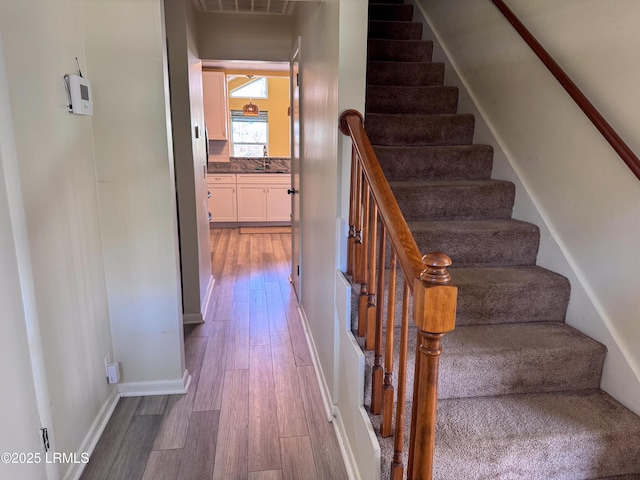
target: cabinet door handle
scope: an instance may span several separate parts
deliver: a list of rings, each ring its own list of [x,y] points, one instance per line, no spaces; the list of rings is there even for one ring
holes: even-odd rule
[[[292,189],[288,189],[287,192],[290,195],[294,195],[300,192],[299,191],[299,190]]]

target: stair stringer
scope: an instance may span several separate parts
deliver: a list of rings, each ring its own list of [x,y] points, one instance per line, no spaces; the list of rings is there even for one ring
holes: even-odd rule
[[[450,61],[451,52],[441,42],[441,38],[419,1],[406,0],[414,5],[414,20],[423,23],[423,39],[433,41],[433,61],[445,63],[445,74],[444,85],[459,87],[458,112],[475,115],[474,143],[491,145],[494,149],[492,178],[509,181],[515,184],[516,194],[512,218],[531,223],[538,226],[540,230],[540,241],[536,264],[565,276],[571,284],[571,299],[564,322],[606,346],[608,351],[604,363],[601,384],[601,388],[635,413],[640,415],[640,372],[636,372],[616,336],[604,311],[590,291],[577,266],[572,261],[568,250],[558,239],[535,199],[526,180],[501,143],[498,136],[487,122],[483,113],[477,106],[465,83],[458,73],[455,62]]]
[[[344,446],[344,459],[349,468],[349,475],[355,480],[380,479],[380,446],[368,414],[363,404],[364,396],[365,357],[351,331],[351,310],[352,286],[340,271],[336,271],[336,315],[338,322],[338,360],[339,370],[337,374],[338,380],[338,385],[334,408],[334,422],[339,436]]]

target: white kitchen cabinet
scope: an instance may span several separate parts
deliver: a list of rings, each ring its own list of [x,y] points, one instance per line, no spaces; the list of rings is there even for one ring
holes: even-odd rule
[[[291,188],[290,183],[280,183],[267,185],[266,209],[267,221],[291,222],[291,198],[287,191]]]
[[[238,222],[257,222],[266,221],[266,188],[264,184],[244,183],[237,183],[238,195],[237,199],[238,217]]]
[[[211,215],[211,223],[232,222],[237,222],[237,205],[236,178],[236,174],[223,174],[219,175],[209,175],[207,179],[207,185],[210,195],[208,201],[209,212]]]
[[[291,222],[291,201],[288,192],[290,185],[290,174],[209,174],[207,183],[210,194],[209,203],[209,210],[212,216],[211,223],[227,223],[231,222],[246,223],[267,223],[272,222],[281,224]]]
[[[229,113],[227,95],[227,87],[226,76],[224,72],[202,71],[203,93],[203,101],[205,120],[210,140],[229,140],[229,135],[228,121]]]
[[[238,198],[238,221],[263,222],[289,222],[291,207],[290,198],[287,191],[290,187],[290,175],[286,174],[237,174]]]

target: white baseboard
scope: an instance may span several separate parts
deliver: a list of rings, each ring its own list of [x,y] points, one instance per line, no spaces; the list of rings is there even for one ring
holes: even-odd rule
[[[113,388],[109,396],[96,417],[83,441],[77,453],[79,459],[83,453],[87,453],[91,455],[115,409],[120,397],[117,389]],[[65,475],[63,480],[78,480],[82,474],[86,465],[83,463],[73,463]]]
[[[326,381],[319,359],[318,353],[312,338],[306,315],[302,306],[298,304],[298,311],[303,327],[305,335],[310,352],[313,366],[320,389],[323,405],[325,409],[325,413],[328,421],[332,421],[334,416],[333,411],[333,403],[331,400],[330,390]]]
[[[356,467],[353,453],[346,439],[345,430],[339,412],[331,400],[330,390],[323,372],[319,359],[318,353],[314,343],[303,306],[299,305],[298,310],[311,356],[312,362],[318,383],[327,420],[332,423],[336,434],[345,466],[348,476],[348,480],[361,480]]]
[[[201,308],[202,312],[203,322],[208,316],[210,307],[211,307],[210,303],[216,281],[216,280],[212,275],[210,277],[206,293],[205,292],[205,297],[203,300],[203,304]]]
[[[185,369],[182,380],[168,380],[144,382],[135,382],[119,384],[118,389],[120,396],[124,397],[135,396],[147,396],[173,394],[186,394],[190,385],[191,379],[189,372]]]
[[[203,313],[197,313],[193,314],[183,314],[183,325],[196,324],[200,324],[204,323],[203,317]]]

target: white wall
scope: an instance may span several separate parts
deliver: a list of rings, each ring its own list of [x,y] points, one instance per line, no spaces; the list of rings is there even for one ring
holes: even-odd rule
[[[82,66],[86,65],[80,13],[77,1],[43,2],[1,2],[0,7],[0,30],[3,36],[7,81],[27,233],[31,270],[20,274],[32,275],[36,310],[29,312],[30,318],[37,318],[37,326],[41,332],[52,423],[49,427],[57,452],[75,452],[81,447],[112,390],[105,380],[103,357],[112,347],[100,233],[95,168],[92,139],[91,118],[71,115],[66,110],[67,101],[62,78],[65,73],[76,73],[76,56]],[[59,464],[54,467],[62,475],[69,469],[69,465]],[[14,336],[17,346],[25,339]]]
[[[542,240],[538,263],[566,275],[572,281],[572,296],[566,321],[605,344],[609,350],[605,365],[602,387],[635,411],[640,413],[640,324],[637,320],[640,259],[636,251],[640,240],[640,184],[537,58],[490,3],[467,0],[419,0],[433,29],[489,127],[476,132],[475,142],[495,142],[498,148],[493,176],[515,181],[519,186],[514,214],[516,218],[532,221],[542,226]],[[640,36],[636,27],[640,17],[640,6],[633,0],[610,2],[571,0],[558,3],[551,0],[541,0],[536,2],[510,1],[509,5],[544,46],[625,139],[636,153],[640,152],[640,139],[632,134],[640,124],[640,111],[635,107],[640,71],[636,49]]]
[[[87,76],[91,78],[94,95],[93,129],[104,255],[115,359],[121,362],[121,391],[128,394],[145,392],[178,391],[183,388],[184,361],[174,177],[169,118],[163,5],[161,0],[126,0],[115,2],[85,0],[81,3],[87,56]]]
[[[202,71],[196,44],[195,15],[191,2],[170,0],[164,2],[167,22],[167,32],[170,73],[172,129],[174,148],[176,181],[178,198],[180,242],[184,322],[189,323],[202,323],[205,304],[209,290],[212,285],[206,177],[206,154],[202,92]],[[199,138],[195,133],[195,128],[199,128]]]
[[[334,288],[337,251],[336,238],[336,226],[339,177],[338,172],[338,76],[339,4],[336,0],[319,3],[301,3],[299,13],[299,33],[301,37],[300,57],[301,163],[300,173],[301,265],[301,304],[307,317],[325,380],[333,397],[336,393],[335,382],[337,325],[334,316]]]
[[[21,287],[26,284],[32,293],[32,282],[20,275],[20,256],[19,250],[28,255],[28,248],[20,183],[4,61],[2,38],[0,38],[0,303],[3,307],[4,321],[0,322],[0,362],[6,366],[0,390],[0,408],[3,427],[0,431],[0,452],[40,452],[39,430],[41,426],[31,365],[27,318],[28,299],[24,297]],[[33,480],[45,478],[45,464],[2,464],[0,466],[0,477]],[[37,321],[32,312],[31,321]],[[35,348],[42,349],[38,343]]]
[[[218,14],[197,12],[198,47],[200,58],[212,60],[258,60],[276,62],[289,62],[292,46],[292,32],[294,28],[294,16],[288,15]],[[296,9],[303,4],[296,4]]]

